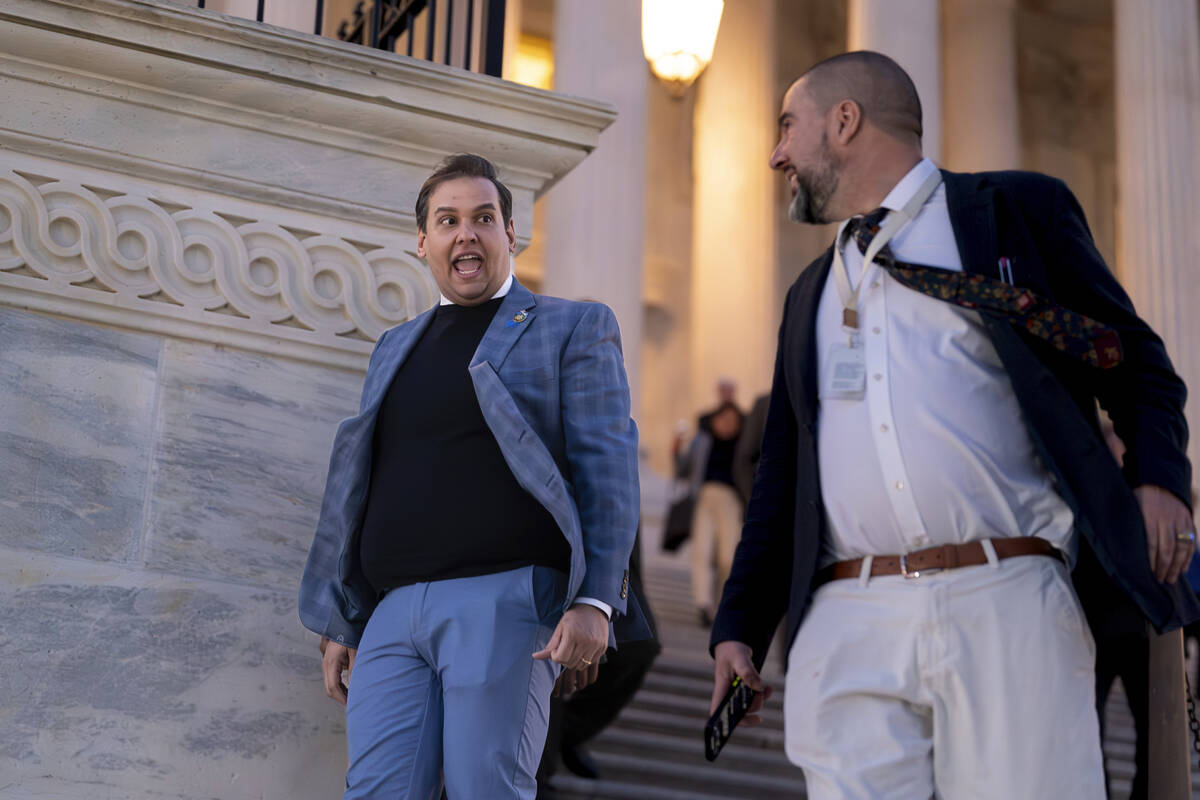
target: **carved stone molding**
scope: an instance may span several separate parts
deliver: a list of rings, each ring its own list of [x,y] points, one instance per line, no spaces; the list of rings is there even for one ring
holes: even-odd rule
[[[0,157],[0,298],[1,302],[161,333],[218,342],[350,368],[362,368],[374,340],[387,329],[431,307],[438,293],[426,267],[411,252],[411,236],[382,234],[386,241],[364,241],[361,229],[346,233],[336,220],[304,218],[268,207],[252,208],[246,202],[196,195],[186,204],[164,199],[161,192],[130,190],[118,176],[80,174],[80,170],[41,162],[24,169],[10,157]]]

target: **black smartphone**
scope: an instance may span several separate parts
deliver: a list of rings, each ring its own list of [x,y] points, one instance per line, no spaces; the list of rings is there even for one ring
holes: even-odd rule
[[[708,761],[714,761],[727,742],[734,729],[747,713],[756,693],[739,676],[735,676],[728,690],[714,714],[708,721],[704,729],[705,755]]]

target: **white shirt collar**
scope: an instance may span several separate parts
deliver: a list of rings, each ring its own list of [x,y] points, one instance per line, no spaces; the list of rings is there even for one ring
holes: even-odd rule
[[[892,189],[884,198],[881,207],[893,210],[900,210],[914,196],[929,175],[938,169],[936,165],[927,158],[922,158]],[[849,219],[842,221],[838,227],[836,238],[839,248],[843,246],[847,234]]]
[[[510,290],[514,280],[514,275],[510,267],[509,275],[505,281],[497,291],[489,300],[504,297]],[[453,305],[454,303],[443,294],[440,298],[440,305]]]
[[[883,200],[881,207],[896,210],[901,209],[916,193],[930,174],[937,171],[937,166],[927,158],[923,158],[902,178]]]

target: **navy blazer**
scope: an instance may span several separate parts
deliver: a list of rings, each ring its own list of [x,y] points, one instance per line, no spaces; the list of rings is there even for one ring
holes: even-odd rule
[[[518,483],[549,511],[572,548],[564,610],[579,596],[595,598],[612,606],[617,640],[639,639],[650,635],[636,599],[628,603],[628,563],[638,524],[640,507],[636,428],[630,416],[630,400],[616,319],[608,306],[534,295],[514,280],[467,367],[485,420]],[[302,579],[299,598],[300,619],[308,629],[355,648],[377,601],[358,564],[358,540],[369,488],[374,429],[377,412],[396,373],[432,319],[433,309],[381,335],[369,362],[359,414],[340,423],[334,442],[319,522]]]
[[[1149,483],[1166,488],[1190,505],[1191,469],[1186,455],[1185,386],[1173,371],[1160,338],[1142,321],[1096,249],[1079,204],[1063,182],[1040,174],[1024,172],[957,174],[943,171],[949,213],[964,271],[999,278],[998,259],[1009,257],[1015,282],[1072,309],[1117,328],[1126,358],[1117,368],[1098,370],[1072,359],[1017,328],[1004,316],[981,313],[983,324],[1011,380],[1030,435],[1060,494],[1072,509],[1080,539],[1080,563],[1098,563],[1088,582],[1112,580],[1160,632],[1200,618],[1200,604],[1184,580],[1168,587],[1156,581],[1150,569],[1143,516],[1130,487]],[[789,650],[808,605],[822,539],[828,532],[821,496],[816,441],[817,391],[816,311],[832,260],[832,246],[802,272],[787,294],[760,461],[742,535],[712,631],[711,646],[729,639],[749,644],[760,666],[780,619],[787,613],[786,640]],[[1123,475],[1102,439],[1095,408],[1098,399],[1127,448]],[[1091,585],[1080,598],[1104,592]]]

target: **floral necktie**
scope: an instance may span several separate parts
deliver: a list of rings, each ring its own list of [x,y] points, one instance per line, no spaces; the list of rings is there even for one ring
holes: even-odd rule
[[[1047,342],[1057,349],[1094,367],[1105,369],[1117,366],[1123,357],[1119,335],[1114,328],[1059,305],[1027,289],[982,275],[896,261],[889,245],[884,245],[875,259],[893,278],[905,286],[928,296],[963,307],[1005,315],[1014,325]],[[867,215],[851,218],[847,228],[864,255],[871,240],[878,231],[888,210],[881,208]]]

